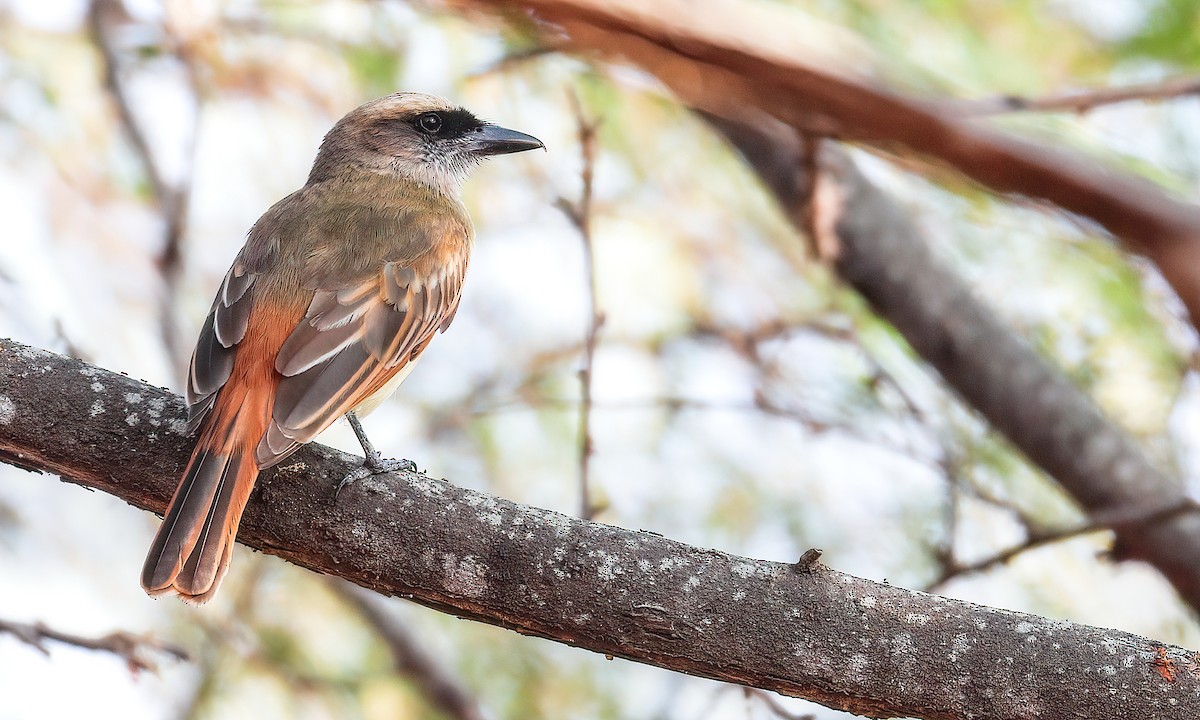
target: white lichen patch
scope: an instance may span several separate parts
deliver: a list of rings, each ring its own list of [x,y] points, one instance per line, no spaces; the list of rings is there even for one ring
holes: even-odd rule
[[[418,475],[410,477],[409,482],[410,486],[415,490],[427,496],[431,497],[444,495],[447,487],[445,483],[422,476]]]
[[[547,525],[554,530],[556,535],[560,537],[564,537],[570,534],[572,529],[572,519],[559,513],[548,511],[542,511],[540,519]]]
[[[80,374],[86,377],[96,377],[101,374],[102,370],[94,366],[84,365],[79,370]],[[28,359],[39,357],[38,355],[24,356]],[[49,355],[49,353],[42,353],[45,355]]]
[[[385,480],[383,476],[369,476],[359,481],[364,489],[376,494],[385,496],[391,499],[396,499],[396,493],[389,483]]]
[[[137,404],[142,403],[143,397],[140,393],[128,392],[130,393],[125,393],[124,397],[126,404]]]
[[[1036,630],[1036,627],[1031,623],[1027,621],[1021,621],[1014,628],[1015,632],[1022,634],[1030,633]]]
[[[54,354],[39,348],[25,346],[14,350],[17,357],[30,362],[44,360],[55,356]]]
[[[156,421],[160,419],[166,407],[166,402],[164,398],[156,397],[151,400],[147,403],[146,412],[151,419],[152,424],[159,425]]]
[[[97,399],[93,402],[88,414],[92,417],[96,417],[100,415],[104,412],[104,406],[101,400]]]
[[[865,654],[855,653],[850,658],[848,664],[848,669],[853,673],[857,675],[862,675],[866,673],[870,666],[870,660]]]
[[[952,651],[948,654],[948,659],[952,662],[958,661],[960,655],[964,654],[971,649],[972,644],[968,636],[964,634],[958,634],[952,639],[951,644]]]
[[[97,381],[91,382],[91,389],[95,392],[99,393],[105,391],[105,386]]]
[[[493,509],[497,507],[498,503],[495,497],[474,493],[469,495],[465,498],[465,502],[472,507],[488,509]]]
[[[181,436],[187,436],[187,422],[178,419],[170,421],[168,428],[169,430],[174,433]]]
[[[658,566],[660,571],[667,572],[674,570],[676,568],[684,568],[689,564],[686,559],[679,557],[664,557],[661,561],[660,559]]]
[[[600,562],[597,568],[597,574],[602,581],[609,582],[615,580],[618,575],[624,574],[625,571],[618,565],[619,556],[601,551],[591,551],[587,553],[588,557],[594,557],[599,558]]]
[[[16,417],[16,407],[12,400],[6,396],[0,395],[0,424],[6,425],[12,423]]]
[[[734,563],[731,567],[731,571],[735,574],[744,579],[748,579],[756,573],[757,567],[752,563],[740,561]]]
[[[139,421],[139,416],[135,413],[131,413],[125,416],[125,420],[126,424],[132,427],[137,425]]]
[[[860,606],[867,609],[874,608],[876,605],[877,599],[873,596],[868,595],[861,598],[859,602]]]
[[[442,559],[442,568],[445,574],[445,587],[448,592],[459,596],[475,598],[483,596],[487,592],[486,567],[473,556],[466,556],[459,558],[453,554],[443,554]]]
[[[929,623],[932,618],[928,615],[921,613],[910,612],[905,617],[905,621],[910,624],[921,625],[925,625]]]

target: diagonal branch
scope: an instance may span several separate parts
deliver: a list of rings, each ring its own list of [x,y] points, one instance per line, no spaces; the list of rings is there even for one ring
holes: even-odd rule
[[[803,62],[795,36],[780,30],[795,20],[765,3],[741,3],[716,0],[660,0],[652,4],[637,0],[474,0],[498,8],[521,8],[556,26],[547,34],[574,50],[622,57],[665,81],[684,101],[720,116],[744,119],[765,113],[801,131],[865,142],[886,149],[899,146],[941,162],[993,191],[1041,199],[1096,222],[1155,263],[1186,305],[1194,324],[1200,322],[1200,207],[1176,200],[1151,182],[1114,171],[1068,150],[1019,139],[966,119],[949,103],[936,103],[904,96],[873,84],[867,79],[837,73],[837,67]]]
[[[517,504],[410,472],[370,478],[333,497],[338,481],[358,464],[357,459],[315,444],[263,476],[244,517],[240,541],[302,566],[453,614],[556,641],[669,669],[803,697],[871,717],[911,716],[940,720],[1034,720],[1067,717],[1152,717],[1169,720],[1200,717],[1200,679],[1187,671],[1164,676],[1160,666],[1195,667],[1190,651],[1128,634],[955,601],[844,575],[811,562],[799,565],[753,560]],[[162,511],[189,453],[180,398],[124,376],[7,340],[0,340],[0,456],[121,497],[137,507]],[[136,560],[127,557],[130,582],[136,581]]]
[[[1200,517],[1179,486],[1154,467],[1130,436],[1108,422],[1086,396],[1009,330],[953,274],[936,262],[899,206],[867,181],[844,154],[825,150],[826,171],[837,180],[841,205],[836,226],[841,250],[836,265],[841,276],[865,296],[969,403],[1061,484],[1096,521],[1111,520],[1118,537],[1118,558],[1140,558],[1155,565],[1194,608],[1200,603]],[[785,206],[803,201],[799,189],[806,187],[802,143],[791,130],[776,123],[753,126],[711,119],[728,136]]]
[[[329,584],[330,588],[357,611],[387,646],[391,654],[396,672],[416,686],[430,704],[451,720],[483,720],[484,716],[477,703],[457,679],[452,676],[421,646],[404,625],[381,605],[379,599],[369,592],[344,581],[333,580]]]

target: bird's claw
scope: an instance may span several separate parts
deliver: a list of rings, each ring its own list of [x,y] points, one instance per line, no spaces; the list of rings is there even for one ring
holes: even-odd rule
[[[335,501],[339,496],[343,489],[349,485],[372,476],[394,472],[418,472],[417,466],[413,461],[405,459],[398,460],[392,459],[384,459],[375,454],[366,458],[363,464],[348,474],[340,481],[335,490]]]

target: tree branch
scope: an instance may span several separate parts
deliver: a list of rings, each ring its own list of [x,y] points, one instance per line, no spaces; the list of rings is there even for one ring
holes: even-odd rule
[[[121,630],[98,638],[86,637],[55,630],[40,622],[31,624],[0,619],[0,634],[7,633],[44,654],[50,654],[44,643],[49,640],[83,649],[109,653],[123,659],[132,672],[148,671],[157,672],[157,665],[147,653],[158,653],[176,660],[189,661],[189,655],[186,650],[172,643],[160,641],[147,636],[138,636]]]
[[[372,593],[345,582],[331,579],[330,588],[354,608],[372,628],[389,649],[397,673],[414,684],[431,705],[451,720],[483,720],[484,716],[475,700],[458,681],[419,645],[407,628],[381,606],[380,602]]]
[[[1149,181],[1119,173],[1079,154],[997,132],[963,117],[950,103],[936,103],[907,97],[871,84],[868,79],[837,73],[846,63],[830,68],[800,61],[794,35],[779,30],[795,18],[776,15],[767,5],[715,1],[665,0],[647,4],[641,0],[473,0],[477,4],[505,9],[519,8],[555,26],[546,34],[570,49],[626,58],[667,83],[686,103],[723,117],[745,120],[766,113],[800,131],[869,143],[885,149],[898,145],[941,162],[994,191],[1041,199],[1093,220],[1135,250],[1147,254],[1178,293],[1196,325],[1200,320],[1200,207],[1177,200]]]
[[[1107,421],[1087,396],[1000,322],[960,280],[934,260],[902,209],[863,177],[845,155],[826,148],[824,170],[837,180],[841,202],[836,228],[841,250],[835,266],[843,278],[865,295],[870,302],[957,391],[1032,460],[1062,485],[1097,523],[1112,524],[1119,540],[1114,557],[1142,559],[1155,565],[1195,609],[1200,605],[1200,520],[1200,515],[1179,486],[1151,464],[1131,437]],[[799,190],[805,187],[803,145],[793,131],[775,122],[753,126],[715,119],[711,121],[733,142],[785,206],[803,201]]]
[[[1036,97],[1008,95],[979,100],[964,101],[957,106],[967,115],[985,115],[1024,111],[1085,113],[1101,107],[1130,102],[1159,102],[1200,94],[1200,77],[1179,77],[1162,81],[1109,88],[1070,91]]]
[[[599,310],[592,224],[592,205],[595,147],[598,122],[587,118],[577,94],[572,93],[570,97],[576,118],[582,165],[581,170],[581,195],[577,203],[561,197],[556,204],[576,229],[582,242],[588,302],[588,317],[583,346],[583,362],[580,370],[581,400],[579,412],[579,461],[580,517],[591,520],[599,509],[593,502],[591,488],[591,460],[595,450],[592,429],[593,391],[593,370],[599,334],[605,320],[604,314]]]
[[[1200,679],[1181,672],[1169,680],[1158,670],[1163,661],[1187,669],[1192,653],[1133,635],[973,605],[848,576],[814,564],[799,566],[744,558],[509,502],[410,472],[361,480],[334,499],[336,483],[358,464],[357,458],[311,444],[281,466],[264,473],[243,517],[240,541],[303,566],[463,617],[576,646],[690,674],[782,692],[873,717],[914,716],[939,720],[1023,720],[1070,717],[1148,717],[1187,720],[1200,715]],[[190,450],[181,398],[133,379],[3,339],[0,343],[0,456],[121,497],[134,506],[163,511]],[[127,574],[133,583],[137,569],[131,561]]]

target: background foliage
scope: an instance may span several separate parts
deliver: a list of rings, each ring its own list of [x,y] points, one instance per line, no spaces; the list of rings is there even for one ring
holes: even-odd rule
[[[598,127],[592,224],[597,307],[604,317],[593,377],[591,503],[598,520],[755,557],[789,561],[814,546],[839,570],[986,603],[1199,645],[1200,628],[1153,569],[1105,562],[1107,532],[1080,533],[973,574],[954,571],[1044,533],[1075,530],[1084,521],[1068,499],[943,388],[896,335],[812,257],[749,172],[710,130],[639,73],[541,52],[511,30],[434,5],[387,2],[129,2],[124,5],[14,1],[0,8],[0,333],[175,388],[199,323],[246,230],[268,205],[302,184],[323,131],[353,105],[400,88],[436,92],[545,141],[550,152],[494,160],[466,186],[479,237],[462,310],[395,399],[366,422],[376,444],[441,476],[519,501],[570,513],[580,510],[579,374],[590,313],[584,242],[555,203],[581,195],[576,98]],[[0,615],[97,635],[119,627],[175,640],[193,650],[194,660],[138,675],[111,658],[60,648],[50,658],[0,635],[0,718],[53,717],[82,712],[127,717],[427,717],[433,712],[426,686],[395,670],[384,644],[341,592],[316,576],[240,548],[222,596],[201,610],[143,596],[135,579],[157,519],[105,498],[0,467]],[[1192,358],[1196,343],[1170,290],[1152,270],[1079,222],[1017,199],[998,199],[909,157],[858,154],[873,180],[902,198],[942,257],[973,283],[979,295],[1140,439],[1161,466],[1193,481],[1200,410]],[[1192,2],[816,0],[794,3],[795,16],[845,59],[899,89],[933,97],[1025,96],[1163,78],[1196,66],[1197,9]],[[761,698],[733,688],[584,653],[394,602],[389,608],[439,664],[495,718],[760,718],[777,712]],[[1193,97],[1162,104],[1132,103],[1075,115],[1013,114],[993,121],[1014,131],[1069,146],[1193,197],[1200,177],[1200,103]],[[351,450],[349,429],[338,426],[322,440]],[[833,711],[785,699],[783,706],[831,719]],[[169,236],[172,217],[183,220],[177,246]],[[186,212],[163,199],[187,197]]]

